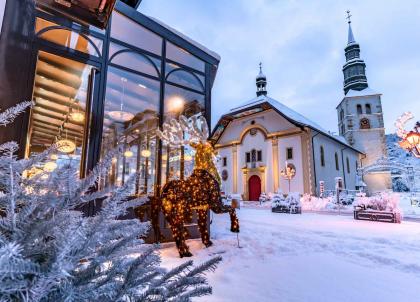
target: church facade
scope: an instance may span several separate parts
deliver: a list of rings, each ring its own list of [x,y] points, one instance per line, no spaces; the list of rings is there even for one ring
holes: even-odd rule
[[[355,190],[357,186],[356,180],[357,168],[362,153],[347,143],[343,137],[334,135],[290,108],[268,96],[266,88],[267,81],[261,70],[256,79],[257,91],[257,97],[238,107],[232,109],[221,117],[213,131],[211,138],[221,158],[222,190],[227,193],[240,194],[246,200],[257,200],[261,192],[295,192],[313,194],[319,194],[319,182],[323,181],[325,190],[334,190],[337,176],[342,179],[345,188]],[[288,168],[296,172],[290,181],[284,175]]]
[[[342,186],[348,190],[357,190],[366,184],[370,192],[388,188],[390,184],[389,174],[385,172],[364,176],[363,183],[358,175],[362,167],[372,164],[380,158],[386,156],[385,135],[381,102],[381,94],[373,92],[368,86],[365,71],[366,65],[360,57],[360,46],[355,41],[349,20],[348,44],[345,49],[346,62],[343,68],[344,80],[344,96],[337,107],[339,135],[335,135],[278,101],[267,95],[267,80],[260,67],[260,72],[256,78],[257,97],[239,106],[232,109],[221,117],[212,132],[211,139],[221,159],[222,190],[228,194],[240,194],[244,200],[257,200],[262,192],[295,192],[319,195],[322,190],[335,190],[337,179],[341,179]],[[292,174],[292,178],[286,176]]]

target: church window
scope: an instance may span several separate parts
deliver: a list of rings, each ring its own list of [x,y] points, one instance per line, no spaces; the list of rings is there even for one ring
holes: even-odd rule
[[[365,118],[362,118],[360,121],[360,129],[369,129],[371,128],[369,119]]]
[[[341,109],[340,114],[340,120],[342,121],[344,118],[344,111],[345,110]]]
[[[262,151],[260,150],[258,151],[257,152],[257,161],[261,162],[262,160]]]
[[[223,166],[226,167],[227,165],[227,157],[223,157],[223,161],[222,159],[223,163]]]
[[[246,152],[246,161],[247,163],[251,162],[251,159],[250,152]]]
[[[365,106],[366,112],[366,114],[371,114],[372,113],[371,109],[371,105],[370,104],[366,104]]]
[[[358,104],[357,107],[357,114],[362,114],[363,113],[362,106],[363,105]]]
[[[344,134],[345,132],[345,126],[343,123],[341,126],[341,134]]]
[[[347,173],[350,174],[350,166],[349,159],[350,158],[346,157],[346,163],[347,169]]]
[[[320,148],[320,158],[321,166],[324,167],[325,165],[324,149],[322,145]]]
[[[256,154],[256,150],[254,149],[252,150],[251,151],[251,162],[256,162],[256,157],[257,159]]]
[[[335,163],[336,169],[338,172],[339,168],[339,160],[337,152],[335,152]]]
[[[286,149],[286,159],[289,160],[293,159],[293,148],[290,147]]]

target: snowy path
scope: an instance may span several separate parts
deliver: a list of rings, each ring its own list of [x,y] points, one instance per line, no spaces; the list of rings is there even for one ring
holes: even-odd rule
[[[214,215],[212,230],[213,246],[205,250],[199,240],[188,241],[196,263],[206,260],[212,255],[221,254],[224,260],[215,273],[209,275],[209,280],[213,288],[214,296],[197,299],[201,301],[316,301],[324,302],[335,301],[400,301],[409,302],[420,301],[420,223],[412,222],[404,222],[400,224],[374,223],[354,220],[349,216],[336,216],[312,214],[306,213],[302,215],[274,214],[267,209],[258,209],[244,208],[238,211],[241,225],[240,242],[242,248],[237,247],[236,235],[228,231],[229,224],[228,215]],[[169,268],[184,261],[178,257],[175,248],[171,243],[162,247],[163,265]]]

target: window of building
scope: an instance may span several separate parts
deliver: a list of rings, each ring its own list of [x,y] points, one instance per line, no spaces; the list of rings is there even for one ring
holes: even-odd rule
[[[102,141],[102,150],[101,155],[103,156],[118,145],[123,146],[123,154],[115,157],[113,164],[108,174],[103,177],[105,185],[122,185],[132,176],[137,174],[141,176],[131,185],[131,193],[136,194],[146,194],[153,193],[156,178],[157,138],[155,133],[158,125],[160,82],[114,67],[109,66],[107,77],[107,87],[105,101]]]
[[[336,169],[338,172],[339,168],[339,158],[337,152],[335,152],[335,163]]]
[[[359,103],[357,106],[357,114],[362,114],[363,112],[362,107]]]
[[[293,149],[294,148],[290,147],[286,149],[286,159],[289,160],[293,159]]]
[[[227,165],[227,157],[223,157],[222,162],[224,167],[228,166]]]
[[[340,120],[343,121],[344,119],[344,111],[342,108],[340,111]]]
[[[162,47],[162,38],[151,31],[145,28],[134,21],[128,18],[117,12],[112,13],[111,33],[111,37],[126,43],[153,53],[156,54],[161,55]]]
[[[345,134],[345,124],[342,124],[341,127],[341,134]]]
[[[365,108],[366,110],[366,114],[371,114],[372,113],[371,109],[371,105],[370,104],[366,104]]]
[[[167,73],[167,77],[166,80],[175,84],[182,85],[182,86],[196,90],[200,92],[204,92],[204,77],[202,76],[189,71],[184,70],[178,67],[176,67]],[[172,65],[174,64],[167,64],[167,66]]]
[[[202,72],[206,71],[205,70],[205,63],[187,51],[167,41],[166,46],[166,52],[167,58],[171,60],[192,68]]]
[[[371,128],[369,119],[365,118],[362,118],[360,121],[360,129],[369,129]]]
[[[246,152],[246,162],[249,163],[251,162],[251,157],[250,152]]]
[[[321,166],[324,167],[325,165],[325,159],[324,152],[324,148],[322,145],[320,148],[320,158]]]
[[[260,162],[262,161],[262,151],[260,150],[258,151],[257,152],[257,161]]]
[[[347,169],[347,173],[350,174],[350,166],[349,159],[350,158],[346,157],[346,163]]]

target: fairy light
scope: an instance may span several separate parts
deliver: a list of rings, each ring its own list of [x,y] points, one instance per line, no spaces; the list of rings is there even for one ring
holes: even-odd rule
[[[181,116],[180,120],[183,119],[183,131],[189,131],[190,140],[188,144],[195,149],[195,154],[194,169],[190,177],[184,180],[172,180],[165,184],[159,199],[153,199],[152,204],[152,218],[152,225],[158,238],[160,237],[159,222],[157,218],[159,208],[163,212],[167,221],[171,227],[173,238],[176,243],[181,258],[192,256],[188,246],[185,242],[189,235],[184,223],[192,220],[193,210],[197,212],[198,226],[203,244],[207,247],[212,246],[207,222],[208,218],[208,211],[211,210],[216,214],[229,213],[231,224],[231,232],[239,233],[239,222],[234,208],[229,205],[224,205],[221,199],[220,184],[220,177],[213,161],[214,154],[214,150],[211,144],[207,141],[208,129],[202,129],[202,133],[198,134],[197,128],[189,125],[187,130],[185,123],[186,118]],[[170,144],[171,140],[175,140],[179,143],[186,144],[188,143],[182,139],[174,136],[170,129],[177,135],[182,136],[181,133],[174,128],[180,129],[180,123],[172,120],[172,126],[164,125],[165,132],[158,131],[157,134],[165,144]],[[203,127],[208,127],[206,122],[203,117],[200,121]]]

